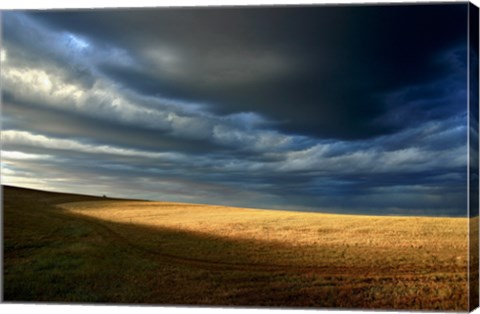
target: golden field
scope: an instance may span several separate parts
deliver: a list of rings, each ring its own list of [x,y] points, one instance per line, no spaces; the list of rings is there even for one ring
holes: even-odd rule
[[[4,301],[33,301],[125,303],[305,307],[336,307],[351,308],[468,310],[468,218],[396,217],[340,215],[159,202],[116,200],[4,187]]]

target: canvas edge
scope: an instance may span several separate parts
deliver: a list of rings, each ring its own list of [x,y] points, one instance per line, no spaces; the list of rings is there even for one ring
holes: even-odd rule
[[[478,226],[479,222],[478,218],[479,210],[479,138],[478,134],[479,130],[479,31],[479,8],[472,3],[469,3],[468,14],[468,117],[468,199],[469,235],[469,254],[468,267],[469,301],[468,308],[471,312],[479,306],[479,241]]]

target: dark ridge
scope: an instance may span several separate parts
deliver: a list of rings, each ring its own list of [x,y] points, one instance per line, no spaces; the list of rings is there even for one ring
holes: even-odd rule
[[[88,201],[100,201],[104,200],[127,201],[143,201],[145,200],[136,199],[116,198],[99,195],[99,196],[83,194],[69,193],[52,191],[35,189],[15,186],[6,185],[2,185],[2,197],[5,201],[5,194],[16,194],[21,193],[22,196],[38,196],[47,197],[55,203],[67,202]]]

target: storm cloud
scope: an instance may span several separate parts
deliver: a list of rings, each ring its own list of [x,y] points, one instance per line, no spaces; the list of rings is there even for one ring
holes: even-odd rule
[[[137,198],[267,208],[350,213],[466,216],[467,196],[467,4],[395,5],[136,9],[60,11],[5,11],[2,15],[2,183],[55,190]]]

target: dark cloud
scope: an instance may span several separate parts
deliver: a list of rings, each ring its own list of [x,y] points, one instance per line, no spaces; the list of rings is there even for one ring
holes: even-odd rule
[[[19,66],[26,67],[40,64],[49,71],[58,73],[60,72],[66,82],[71,82],[78,83],[84,88],[88,89],[92,87],[95,81],[94,75],[86,64],[79,62],[82,52],[72,50],[66,51],[67,48],[72,46],[72,38],[70,34],[60,33],[51,34],[44,31],[22,14],[9,14],[7,13],[2,16],[2,30],[4,43],[9,49],[9,64],[12,66]],[[28,31],[18,31],[24,29]]]
[[[160,94],[204,101],[212,104],[214,112],[221,114],[255,111],[279,123],[280,127],[287,132],[314,136],[347,139],[366,138],[392,132],[406,126],[401,124],[382,123],[382,117],[388,110],[383,98],[388,94],[413,85],[426,85],[451,74],[451,65],[440,60],[441,55],[457,47],[466,48],[466,31],[465,18],[468,10],[466,4],[435,5],[297,7],[243,8],[175,9],[151,11],[135,10],[32,13],[32,15],[49,25],[81,34],[97,42],[106,43],[126,49],[140,61],[135,67],[120,67],[110,64],[101,67],[104,73],[125,86],[150,95]],[[417,97],[428,99],[432,91],[424,90]],[[459,57],[461,63],[466,64],[466,54]]]
[[[108,144],[126,148],[132,148],[151,151],[170,151],[205,154],[213,150],[221,150],[226,148],[207,141],[201,141],[176,137],[161,131],[152,132],[152,130],[141,125],[128,125],[114,121],[110,121],[93,116],[87,116],[59,108],[50,108],[37,103],[30,103],[12,99],[9,93],[5,92],[3,96],[3,114],[7,117],[3,124],[3,130],[26,130],[59,138],[70,138],[85,142],[100,144]]]
[[[104,193],[115,196],[281,209],[376,214],[437,215],[466,215],[467,147],[467,53],[466,4],[213,8],[5,12],[3,16],[2,79],[2,176],[11,184],[87,193]]]

